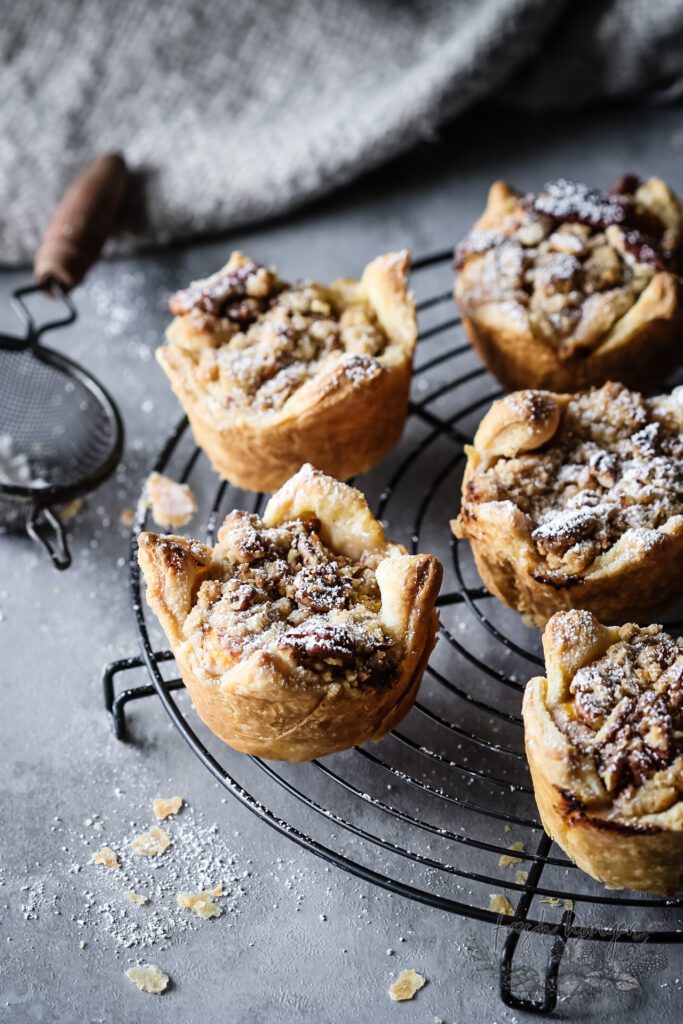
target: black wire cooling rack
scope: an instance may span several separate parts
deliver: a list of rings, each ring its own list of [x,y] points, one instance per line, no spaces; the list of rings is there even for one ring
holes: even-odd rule
[[[347,871],[390,891],[439,909],[493,924],[505,935],[500,954],[500,995],[507,1006],[539,1014],[552,1012],[558,997],[558,971],[567,941],[675,943],[683,941],[680,913],[683,902],[609,891],[579,871],[545,835],[537,813],[524,754],[520,705],[525,682],[542,668],[540,631],[528,629],[482,587],[467,545],[452,538],[448,519],[457,514],[466,445],[486,408],[501,392],[479,363],[461,329],[452,300],[451,250],[422,257],[413,264],[420,332],[409,415],[403,440],[378,468],[363,477],[360,486],[390,536],[413,550],[435,553],[444,563],[444,582],[440,598],[441,634],[413,710],[395,731],[379,743],[306,764],[290,765],[240,755],[218,740],[202,725],[173,673],[173,657],[143,597],[136,557],[137,534],[146,527],[147,513],[141,502],[131,537],[130,586],[141,655],[112,662],[103,673],[104,698],[117,738],[126,738],[126,708],[130,702],[156,693],[175,726],[210,773],[262,821],[304,848]],[[266,499],[218,482],[183,419],[170,435],[153,468],[191,484],[201,510],[190,530],[196,537],[201,514],[208,544],[225,514],[235,507],[262,510]],[[543,970],[512,965],[521,934],[529,932],[529,950],[543,959]],[[145,667],[151,683],[122,689],[116,686],[119,675]],[[488,909],[491,895],[504,895],[515,911],[510,915]]]

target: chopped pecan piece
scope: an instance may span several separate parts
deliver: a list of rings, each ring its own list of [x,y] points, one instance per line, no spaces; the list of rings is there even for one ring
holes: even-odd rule
[[[256,262],[248,262],[231,270],[221,270],[208,278],[190,283],[189,287],[176,292],[171,298],[169,304],[170,311],[175,315],[184,315],[196,309],[219,316],[230,306],[235,310],[249,297],[266,301],[274,283],[274,275]],[[255,319],[265,306],[258,305],[256,314],[250,319]],[[239,319],[239,314],[235,313],[232,318]]]
[[[641,180],[638,175],[631,173],[627,173],[615,180],[609,191],[609,195],[633,195],[641,184]]]
[[[327,625],[317,625],[307,630],[286,633],[280,638],[278,646],[284,649],[291,649],[294,655],[303,658],[317,657],[322,659],[331,658],[336,658],[345,664],[353,664],[356,643],[353,633],[342,627]]]
[[[564,510],[545,523],[537,527],[532,533],[532,538],[541,554],[562,554],[575,544],[592,537],[600,525],[600,518],[589,508]]]
[[[218,534],[219,543],[226,545],[226,552],[235,562],[248,563],[263,557],[266,553],[267,548],[260,530],[260,518],[254,514],[239,510],[235,510],[227,516]]]

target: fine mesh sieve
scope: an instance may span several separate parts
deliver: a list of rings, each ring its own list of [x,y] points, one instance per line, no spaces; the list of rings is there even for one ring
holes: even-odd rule
[[[95,488],[115,469],[123,448],[123,427],[116,405],[103,387],[79,365],[43,344],[43,337],[49,330],[72,323],[77,314],[68,292],[81,281],[96,258],[112,228],[123,196],[127,172],[121,156],[111,154],[95,160],[65,195],[45,235],[33,266],[37,283],[14,290],[13,305],[24,324],[23,336],[0,334],[0,454],[4,456],[0,481],[0,523],[6,531],[25,530],[45,547],[57,568],[65,569],[71,562],[59,508]],[[36,297],[50,296],[59,306],[58,315],[39,324],[31,309]]]

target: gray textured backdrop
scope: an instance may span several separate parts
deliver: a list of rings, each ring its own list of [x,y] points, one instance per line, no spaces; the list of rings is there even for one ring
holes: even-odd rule
[[[397,0],[219,0],[151,2],[92,0],[0,0],[0,261],[30,256],[62,190],[93,153],[119,147],[143,183],[128,239],[160,240],[233,227],[282,212],[351,178],[429,136],[440,123],[493,92],[519,104],[561,106],[645,92],[675,97],[683,74],[683,5],[680,0]]]

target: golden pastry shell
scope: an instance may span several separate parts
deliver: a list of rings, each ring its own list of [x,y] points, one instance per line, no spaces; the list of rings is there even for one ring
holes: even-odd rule
[[[291,660],[258,650],[221,674],[209,674],[182,629],[202,579],[213,570],[219,572],[223,561],[220,542],[214,548],[179,537],[144,533],[139,536],[139,561],[147,586],[147,601],[157,615],[171,645],[181,675],[201,719],[218,736],[237,750],[264,757],[289,761],[303,761],[327,755],[370,740],[378,740],[397,725],[412,706],[439,628],[435,604],[442,578],[441,564],[431,555],[408,556],[403,547],[386,541],[361,492],[306,466],[272,497],[262,517],[267,528],[298,517],[316,516],[321,522],[321,539],[334,551],[359,560],[365,552],[379,557],[376,575],[382,598],[381,613],[384,628],[404,645],[405,653],[391,678],[380,685],[337,682],[302,686]]]
[[[406,418],[417,329],[414,299],[408,290],[409,250],[403,250],[376,258],[365,269],[360,280],[337,279],[329,287],[342,308],[365,300],[372,309],[389,342],[372,364],[372,373],[364,374],[329,359],[317,374],[305,382],[278,411],[237,413],[212,401],[195,377],[193,349],[197,347],[197,332],[188,316],[176,317],[167,333],[169,343],[157,350],[157,357],[189,419],[196,442],[206,452],[216,472],[235,486],[249,490],[270,492],[280,486],[307,461],[340,480],[374,467],[400,439]]]
[[[574,395],[527,390],[511,394],[493,404],[481,422],[472,445],[467,448],[468,459],[463,480],[461,514],[450,523],[456,537],[469,539],[478,572],[488,590],[504,603],[543,627],[554,613],[573,608],[588,609],[601,620],[619,623],[652,621],[657,612],[680,597],[683,568],[683,515],[675,515],[656,531],[656,541],[635,531],[623,535],[611,548],[599,555],[580,577],[568,576],[565,584],[548,575],[546,564],[532,540],[527,516],[509,501],[468,502],[468,485],[480,468],[484,469],[499,457],[513,457],[539,448],[551,441],[561,423],[562,414]]]
[[[683,889],[683,801],[679,800],[664,811],[638,815],[614,815],[609,797],[590,759],[577,750],[553,720],[551,709],[570,697],[569,686],[578,669],[600,658],[611,644],[619,640],[619,628],[603,626],[591,613],[573,611],[555,615],[548,624],[543,639],[546,662],[546,677],[532,678],[525,689],[523,708],[526,751],[537,804],[545,830],[583,871],[609,886],[665,895],[671,895]],[[651,780],[650,801],[656,806],[656,788],[666,784],[665,773],[657,773],[664,778]]]
[[[555,349],[534,336],[523,307],[516,304],[513,315],[510,301],[477,302],[472,299],[474,291],[467,259],[456,280],[454,295],[462,315],[464,327],[473,346],[488,369],[507,390],[534,388],[563,392],[603,385],[608,380],[617,380],[638,390],[651,390],[661,385],[673,370],[683,362],[683,284],[678,276],[666,271],[657,271],[634,304],[604,336],[597,347],[589,352],[578,351],[567,358],[561,358]],[[475,230],[495,230],[503,226],[506,218],[519,201],[519,194],[502,180],[491,185],[485,212],[475,225]]]

